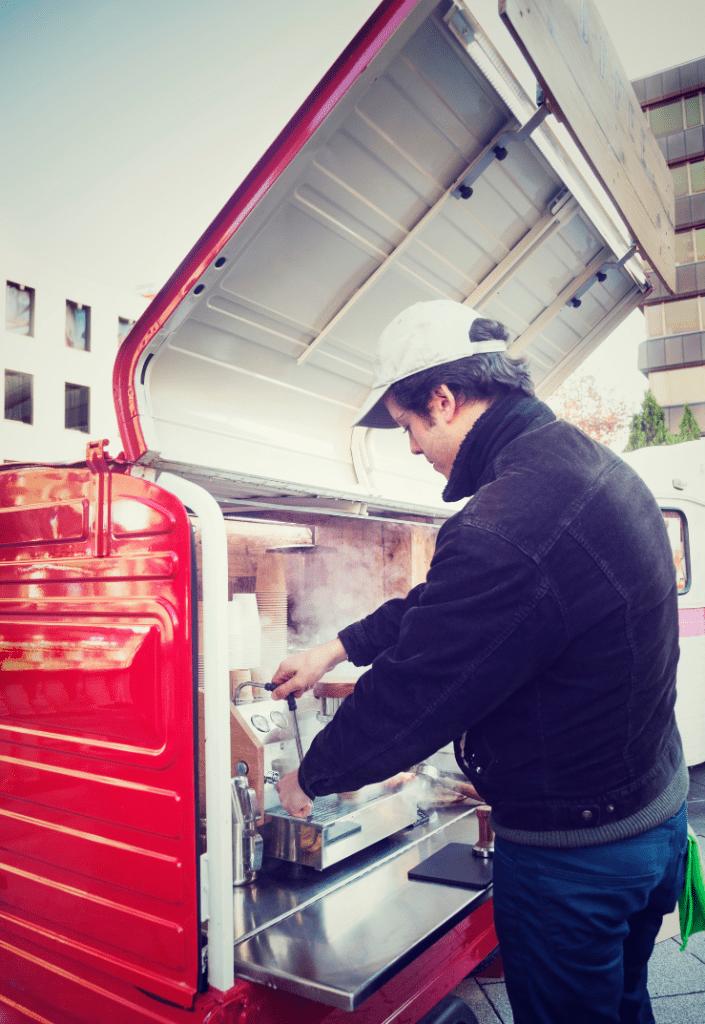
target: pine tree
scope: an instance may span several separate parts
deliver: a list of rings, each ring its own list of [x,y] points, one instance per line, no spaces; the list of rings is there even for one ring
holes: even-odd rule
[[[664,410],[657,403],[652,393],[648,391],[644,398],[641,410],[633,415],[630,436],[625,451],[629,451],[648,446],[657,446],[675,443],[676,437],[666,430]]]
[[[632,417],[629,439],[625,451],[633,451],[647,446],[647,438],[642,426],[642,417],[640,413],[635,413]]]
[[[679,425],[678,441],[686,441],[699,439],[701,436],[701,431],[696,419],[688,404],[686,402],[683,415]]]

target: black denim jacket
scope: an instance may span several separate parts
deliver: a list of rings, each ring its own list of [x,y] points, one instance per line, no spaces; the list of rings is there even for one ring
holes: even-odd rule
[[[678,622],[674,565],[662,514],[644,483],[619,457],[562,420],[536,399],[514,394],[486,412],[463,442],[444,496],[452,500],[472,493],[467,505],[442,526],[426,582],[339,633],[351,662],[371,666],[327,728],[316,737],[299,770],[300,783],[309,796],[352,790],[388,777],[420,761],[454,739],[461,764],[491,807],[498,827],[535,830],[582,829],[622,820],[642,809],[665,789],[683,760],[674,714]]]

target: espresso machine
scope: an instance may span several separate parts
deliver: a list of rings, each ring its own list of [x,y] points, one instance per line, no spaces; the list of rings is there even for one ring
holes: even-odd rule
[[[237,691],[231,707],[231,744],[236,773],[233,785],[238,787],[237,832],[237,844],[244,843],[246,869],[239,874],[252,873],[257,854],[250,838],[252,826],[258,826],[263,854],[280,860],[323,870],[417,821],[417,788],[410,782],[392,783],[368,786],[355,793],[324,796],[314,800],[312,813],[304,819],[291,816],[281,806],[276,790],[276,783],[280,776],[296,768],[317,733],[326,725],[354,684],[325,680],[317,688],[317,695],[310,691],[296,701],[275,701],[262,687],[257,691],[265,698],[240,704]],[[240,825],[240,817],[249,819],[246,828]],[[252,793],[243,797],[245,786]]]

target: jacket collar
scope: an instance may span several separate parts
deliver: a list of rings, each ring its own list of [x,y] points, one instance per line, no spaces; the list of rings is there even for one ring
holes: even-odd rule
[[[443,492],[443,501],[452,502],[474,494],[481,485],[491,479],[493,462],[507,444],[526,431],[535,429],[557,419],[550,408],[536,398],[514,388],[492,404],[475,423],[464,439],[454,461],[448,482]]]

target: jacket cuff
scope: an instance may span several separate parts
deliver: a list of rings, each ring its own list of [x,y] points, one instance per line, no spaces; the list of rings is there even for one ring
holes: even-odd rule
[[[300,787],[308,797],[312,800],[315,798],[315,794],[311,792],[310,787],[306,784],[304,776],[304,768],[303,761],[299,768],[298,775],[298,781]]]
[[[370,665],[377,653],[372,647],[361,622],[356,622],[340,631],[338,636],[345,649],[348,660],[355,666],[362,667]]]

